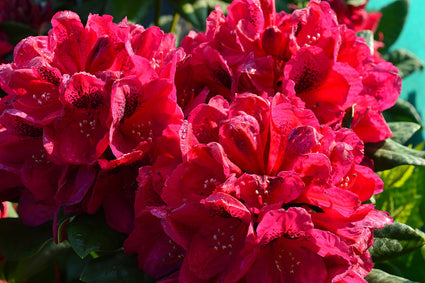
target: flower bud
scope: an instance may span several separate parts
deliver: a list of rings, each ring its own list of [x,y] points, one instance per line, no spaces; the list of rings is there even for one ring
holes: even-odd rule
[[[263,31],[262,38],[262,42],[263,50],[268,54],[275,56],[279,56],[283,54],[287,46],[289,39],[290,38],[277,27],[275,26],[271,26],[267,28]]]

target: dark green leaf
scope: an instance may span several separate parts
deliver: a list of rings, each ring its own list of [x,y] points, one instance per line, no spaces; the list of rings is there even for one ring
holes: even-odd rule
[[[401,277],[406,277],[402,275],[404,274],[403,273],[397,265],[392,262],[393,260],[386,260],[388,261],[374,262],[374,269],[379,269],[389,274]],[[412,254],[412,253],[403,256],[396,259],[395,260],[396,260]]]
[[[283,11],[290,12],[290,10],[288,6],[288,4],[292,3],[292,1],[288,0],[276,0],[275,4],[276,6],[276,11],[278,12]]]
[[[159,27],[162,29],[160,30],[168,31],[166,30],[171,30],[171,27],[173,23],[174,17],[171,15],[162,15],[159,19]]]
[[[359,37],[363,38],[370,49],[371,53],[375,52],[374,51],[374,39],[373,32],[370,30],[364,30],[356,33]]]
[[[366,278],[366,280],[370,283],[410,283],[408,282],[416,283],[413,281],[411,281],[407,279],[392,275],[385,272],[381,270],[377,269],[374,268]]]
[[[58,257],[56,262],[59,267],[61,271],[61,277],[64,282],[81,282],[79,279],[84,267],[92,258],[88,256],[84,259],[81,259],[71,248]]]
[[[410,165],[425,166],[425,151],[415,150],[402,145],[390,139],[377,143],[371,143],[365,144],[365,154],[374,160],[375,168],[376,171],[380,171],[390,169],[400,165]]]
[[[92,252],[103,251],[115,251],[121,247],[125,238],[124,234],[119,233],[108,226],[102,214],[97,214],[95,215],[82,215],[76,216],[72,222],[67,225],[65,229],[67,233],[68,239],[73,249],[82,259]]]
[[[75,6],[75,3],[71,3],[70,1],[66,0],[54,0],[56,1],[52,1],[53,6],[53,10],[55,11],[64,10],[71,10],[72,8],[71,4],[74,4]]]
[[[353,106],[346,110],[346,112],[343,118],[342,125],[342,127],[349,128],[351,128],[352,122],[354,115],[354,104]]]
[[[206,24],[206,20],[209,14],[208,5],[206,0],[198,0],[191,3],[193,4],[188,5],[188,2],[185,6],[183,3],[182,8],[183,14],[188,16],[188,18],[192,19],[190,22],[195,23],[191,21],[197,21],[198,23],[196,26],[202,30],[205,30]]]
[[[27,283],[38,283],[55,282],[56,278],[56,274],[57,272],[56,267],[54,263],[50,263],[44,268],[39,272],[38,272],[33,276],[30,277],[23,282]]]
[[[137,256],[131,256],[120,252],[115,254],[104,256],[94,259],[87,264],[83,270],[80,279],[85,282],[95,283],[122,282],[146,283],[155,282],[155,280],[142,272],[138,267]]]
[[[111,11],[114,16],[121,19],[127,16],[128,20],[135,22],[140,22],[148,13],[151,8],[155,4],[156,0],[146,0],[142,1],[138,0],[129,0],[125,1],[121,0],[112,0],[112,7]]]
[[[418,249],[425,245],[425,234],[419,230],[415,230],[409,226],[395,221],[394,223],[381,229],[374,230],[374,242],[370,249],[370,252],[374,261],[382,261],[398,257]]]
[[[182,15],[185,19],[191,23],[197,28],[201,30],[205,30],[206,24],[206,19],[209,13],[208,2],[207,0],[185,0],[177,1],[169,0],[168,2],[171,7]]]
[[[393,134],[393,136],[391,139],[401,144],[403,144],[409,140],[421,127],[421,125],[416,123],[410,122],[388,122],[388,124]]]
[[[39,252],[30,257],[16,263],[14,270],[8,278],[13,278],[14,282],[22,282],[27,279],[31,277],[41,271],[49,267],[49,266],[58,255],[65,251],[69,249],[69,243],[65,242],[59,244],[55,244],[54,240],[50,238],[42,247]]]
[[[399,98],[394,106],[389,109],[384,111],[383,114],[387,122],[388,121],[400,121],[413,122],[422,125],[422,121],[420,115],[412,104],[407,101],[404,100]]]
[[[32,255],[38,252],[43,244],[52,237],[51,223],[44,224],[36,227],[32,227],[24,225],[19,218],[5,218],[0,220],[0,254],[4,256],[6,260],[18,260]]]
[[[421,59],[411,52],[405,49],[397,49],[383,56],[385,60],[386,60],[394,64],[399,70],[399,75],[403,78],[407,76],[415,71],[422,70],[424,66],[424,62]]]
[[[85,23],[90,13],[93,14],[104,14],[107,6],[109,5],[110,0],[105,1],[91,0],[85,0],[80,2],[82,3],[74,7],[71,7],[73,11],[74,11],[79,14],[80,17],[83,23]],[[117,20],[119,19],[114,19]]]
[[[385,45],[384,52],[389,49],[392,44],[396,41],[400,34],[405,23],[408,11],[409,5],[409,0],[397,0],[382,8],[380,11],[382,13],[382,17],[379,23],[379,25],[375,34],[377,40],[381,32],[384,37],[383,41]]]
[[[384,263],[390,263],[394,266],[398,267],[400,272],[398,274],[391,272],[390,273],[416,281],[422,282],[425,277],[425,268],[424,270],[425,262],[425,246],[420,249],[413,252],[397,258],[392,260],[383,262]]]
[[[9,21],[5,21],[1,23],[1,29],[6,33],[8,37],[8,41],[13,45],[15,45],[24,38],[31,36],[37,35],[37,31],[31,27],[25,24],[19,22]]]

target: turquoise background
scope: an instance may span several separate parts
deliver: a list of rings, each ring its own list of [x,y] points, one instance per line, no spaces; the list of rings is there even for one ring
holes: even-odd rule
[[[404,48],[414,53],[424,61],[425,61],[425,0],[410,0],[410,5],[407,20],[399,37],[390,50],[390,51],[397,48]],[[421,115],[423,121],[425,121],[425,71],[418,71],[404,78],[402,84],[402,92],[400,97],[407,100],[415,106]],[[394,0],[370,0],[367,7],[368,10],[376,10],[390,3],[394,2]],[[424,130],[422,130],[422,137],[424,137]]]

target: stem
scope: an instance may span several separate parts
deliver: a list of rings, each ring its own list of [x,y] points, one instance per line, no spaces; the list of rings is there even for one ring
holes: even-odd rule
[[[180,18],[180,14],[179,13],[175,13],[173,17],[173,18],[170,29],[170,33],[176,34],[176,29],[178,22]]]
[[[162,0],[156,0],[155,13],[154,22],[155,26],[159,26],[159,20],[161,15],[162,7]]]

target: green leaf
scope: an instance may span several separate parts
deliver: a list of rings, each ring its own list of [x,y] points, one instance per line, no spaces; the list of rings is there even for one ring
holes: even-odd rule
[[[422,282],[425,277],[425,268],[424,270],[425,262],[425,245],[419,249],[405,255],[392,259],[385,261],[375,263],[375,267],[395,275],[407,278],[417,281]],[[422,230],[424,233],[425,226],[422,226]]]
[[[370,283],[405,283],[414,282],[407,279],[392,275],[385,272],[381,270],[377,269],[374,268],[369,274],[366,278],[366,280]]]
[[[71,2],[67,0],[54,0],[56,1],[52,1],[53,9],[54,11],[65,10],[72,10]],[[73,4],[75,5],[75,3],[72,3]]]
[[[388,122],[388,126],[389,126],[393,134],[393,136],[391,139],[398,143],[403,144],[409,140],[421,127],[421,125],[416,123],[410,122]]]
[[[81,3],[76,6],[71,7],[71,9],[77,13],[80,17],[83,23],[85,23],[87,19],[89,14],[104,14],[105,12],[106,7],[110,4],[110,0],[105,1],[91,0],[83,0],[85,1],[81,1]]]
[[[414,166],[410,165],[403,165],[391,169],[379,172],[378,173],[378,174],[384,182],[384,194],[386,190],[387,191],[391,190],[394,188],[399,188],[404,185],[407,179],[411,177],[415,168]],[[379,197],[382,195],[380,194],[378,195],[374,197]],[[382,210],[386,210],[381,208],[380,208]]]
[[[425,246],[413,252],[397,258],[390,260],[375,263],[375,267],[395,275],[410,279],[415,281],[422,282],[425,277],[425,268],[424,270],[425,262]]]
[[[18,260],[32,255],[38,252],[42,246],[48,239],[52,238],[51,223],[47,223],[36,227],[32,227],[24,225],[19,218],[5,218],[0,220],[0,254],[3,255],[6,260]]]
[[[369,47],[372,54],[374,53],[374,36],[372,31],[370,30],[364,30],[356,33],[357,35],[358,36],[364,39],[365,39],[365,41],[368,46]]]
[[[161,15],[159,19],[159,26],[161,29],[162,30],[170,30],[173,23],[174,18],[173,15]]]
[[[384,182],[384,191],[380,194],[374,197],[376,208],[380,210],[388,211],[395,221],[401,222],[411,226],[412,227],[422,227],[425,223],[425,167],[417,167],[404,165],[378,173],[381,178]]]
[[[382,8],[380,11],[382,15],[379,25],[375,34],[375,37],[377,40],[381,32],[384,36],[383,42],[385,43],[384,52],[388,50],[392,44],[396,41],[400,34],[406,20],[409,7],[409,0],[397,0]]]
[[[424,227],[425,223],[425,167],[417,167],[410,165],[399,166],[390,170],[383,171],[378,173],[381,178],[384,182],[384,189],[382,193],[374,196],[376,209],[388,211],[395,221],[407,224],[411,227]],[[375,267],[395,275],[422,282],[425,277],[425,245],[421,248],[415,251],[399,257],[375,263]]]
[[[100,257],[92,260],[85,266],[79,280],[92,283],[122,282],[147,283],[154,282],[157,281],[142,272],[138,267],[137,256],[128,255],[121,252],[114,254]]]
[[[138,0],[112,0],[112,7],[111,11],[114,16],[121,19],[126,16],[130,22],[139,22],[145,18],[148,13],[155,3],[155,0],[146,0],[142,1]]]
[[[169,0],[168,2],[171,7],[175,10],[179,12],[185,19],[191,23],[197,28],[201,30],[205,30],[206,24],[206,19],[209,13],[208,2],[207,0],[183,0],[179,1]]]
[[[218,5],[219,5],[225,14],[227,14],[227,8],[228,6],[231,2],[231,0],[224,1],[222,0],[208,0],[207,3],[208,1],[209,10],[214,10],[217,4]]]
[[[354,105],[345,111],[347,112],[345,113],[342,121],[342,125],[340,126],[347,128],[351,128],[352,122],[354,115],[354,111],[355,105]]]
[[[8,270],[14,270],[8,274],[8,278],[10,281],[17,282],[22,282],[43,270],[49,267],[49,266],[58,255],[65,251],[69,249],[69,243],[65,242],[59,244],[55,244],[54,240],[50,239],[43,245],[40,251],[30,257],[20,261],[16,263],[11,263]],[[10,266],[14,266],[12,269]]]
[[[422,70],[424,66],[424,62],[417,56],[411,52],[405,49],[400,48],[393,51],[383,56],[384,59],[394,64],[399,70],[399,75],[403,78],[407,76],[415,71]]]
[[[370,249],[370,252],[374,261],[381,261],[386,260],[407,254],[420,248],[425,245],[425,234],[419,230],[416,230],[407,225],[395,221],[394,223],[381,229],[374,230],[374,242]]]
[[[25,24],[19,22],[9,21],[3,21],[1,24],[1,29],[7,34],[8,40],[12,45],[16,45],[18,43],[24,38],[31,36],[37,35],[37,31],[31,27]]]
[[[386,121],[400,121],[413,122],[422,125],[422,121],[420,115],[412,104],[407,101],[404,100],[399,98],[394,106],[389,109],[384,111],[383,114],[384,116]]]
[[[6,201],[7,205],[8,213],[7,217],[10,218],[18,218],[18,215],[12,203],[8,201],[7,203]]]
[[[395,221],[402,222],[413,227],[422,227],[425,223],[425,167],[417,167],[404,165],[385,171],[378,173],[384,182],[384,191],[380,194],[375,196],[376,209],[388,211]]]
[[[92,260],[91,256],[84,259],[82,259],[70,248],[59,256],[56,261],[61,271],[61,279],[65,282],[80,282],[79,278],[86,264]]]
[[[279,12],[281,11],[290,12],[290,10],[288,6],[288,4],[290,4],[293,2],[289,0],[276,0],[275,3],[276,7],[276,11]]]
[[[57,277],[57,270],[55,265],[52,261],[52,263],[50,263],[44,268],[39,272],[25,280],[24,282],[27,283],[38,283],[55,282],[55,281]]]
[[[76,216],[72,222],[67,225],[65,229],[67,233],[68,239],[74,251],[82,258],[84,258],[92,252],[114,251],[122,247],[123,242],[127,236],[116,231],[108,226],[103,216],[99,213],[95,215],[82,215]]]
[[[390,169],[400,165],[410,165],[425,166],[425,151],[422,151],[409,148],[396,142],[391,139],[387,139],[383,141],[376,143],[369,143],[365,144],[365,154],[374,160],[375,170],[380,171]]]

